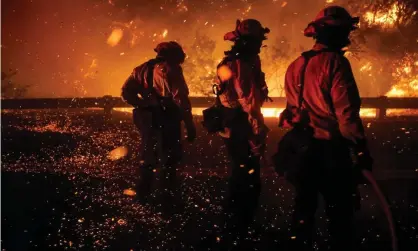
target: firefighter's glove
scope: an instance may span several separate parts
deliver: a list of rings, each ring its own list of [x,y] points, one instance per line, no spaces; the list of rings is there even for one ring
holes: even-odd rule
[[[263,101],[263,103],[266,102],[272,102],[273,100],[268,96],[269,92],[268,88],[267,87],[266,85],[262,90],[261,93],[262,96],[261,97]]]
[[[356,166],[361,170],[365,170],[372,171],[373,164],[374,160],[373,159],[368,151],[363,151],[365,152],[358,152],[357,155],[357,161]]]
[[[195,124],[193,120],[193,117],[190,111],[188,111],[184,113],[183,118],[185,124],[187,135],[187,139],[189,142],[193,142],[195,140],[196,136],[196,128]]]
[[[250,140],[251,151],[253,155],[259,157],[263,156],[266,149],[266,145],[267,135],[269,131],[269,127],[268,129],[265,125],[260,129],[258,134],[254,135],[255,136],[251,139]]]
[[[187,135],[187,139],[189,142],[193,142],[196,138],[196,128],[194,124],[191,125],[187,126],[186,125]]]
[[[370,153],[367,148],[363,147],[359,148],[352,148],[350,149],[350,153],[353,165],[353,167],[360,171],[365,170],[372,171],[373,162],[374,162],[372,157],[371,157]]]
[[[230,138],[231,136],[231,132],[230,128],[224,128],[224,130],[217,133],[223,138]]]

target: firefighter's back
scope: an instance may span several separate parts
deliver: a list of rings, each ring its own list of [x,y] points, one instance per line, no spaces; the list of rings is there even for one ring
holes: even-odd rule
[[[333,139],[341,136],[339,129],[339,124],[333,108],[332,98],[331,94],[333,73],[339,67],[348,63],[347,59],[340,52],[330,51],[317,52],[318,53],[309,60],[306,69],[304,81],[304,92],[303,96],[304,100],[303,106],[308,112],[310,121],[310,125],[314,130],[314,137],[320,139]],[[288,68],[285,79],[285,88],[287,100],[289,105],[297,107],[298,103],[300,88],[301,71],[304,63],[304,58],[300,55]]]

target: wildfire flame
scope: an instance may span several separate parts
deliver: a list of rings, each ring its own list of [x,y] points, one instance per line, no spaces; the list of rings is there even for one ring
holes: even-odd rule
[[[374,13],[370,11],[365,13],[363,17],[364,17],[365,21],[370,25],[379,25],[386,28],[390,28],[394,26],[398,18],[399,8],[399,7],[396,3],[391,6],[393,7],[386,12],[378,11]]]
[[[386,96],[391,97],[403,97],[407,96],[412,97],[418,97],[418,67],[417,62],[418,54],[412,55],[408,54],[400,61],[392,74],[396,81],[397,81],[386,94]]]

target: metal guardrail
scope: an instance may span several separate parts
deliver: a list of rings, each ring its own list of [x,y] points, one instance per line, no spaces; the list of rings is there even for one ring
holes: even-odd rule
[[[77,98],[47,98],[25,99],[1,99],[1,109],[55,109],[59,108],[63,109],[76,108],[103,108],[106,115],[110,115],[113,108],[130,107],[120,97],[105,96],[103,97]],[[372,108],[377,109],[377,119],[385,119],[387,109],[418,109],[418,98],[390,98],[383,96],[382,97],[362,98],[362,108]],[[190,99],[193,107],[207,107],[213,104],[215,98],[211,97],[191,97]],[[276,108],[285,107],[286,101],[284,97],[274,97],[272,102],[265,103],[263,107],[268,108]]]

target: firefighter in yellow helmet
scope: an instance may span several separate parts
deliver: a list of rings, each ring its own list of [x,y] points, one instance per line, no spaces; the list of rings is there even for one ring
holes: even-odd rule
[[[326,204],[326,212],[329,219],[330,246],[333,251],[353,250],[351,245],[352,223],[353,213],[358,205],[357,178],[359,173],[357,168],[371,169],[372,161],[367,147],[365,133],[359,113],[361,101],[356,83],[348,60],[344,56],[343,48],[350,44],[349,35],[356,28],[359,18],[351,16],[344,8],[337,6],[331,6],[320,11],[315,20],[308,25],[304,32],[305,36],[314,38],[316,42],[312,50],[302,53],[288,68],[285,78],[285,88],[287,103],[287,107],[281,118],[281,126],[293,128],[282,139],[279,145],[278,154],[280,163],[275,165],[280,175],[285,172],[288,179],[295,186],[296,192],[291,243],[295,246],[294,250],[312,250],[312,237],[315,231],[314,222],[318,194],[322,194]],[[353,160],[358,164],[354,169]],[[299,149],[293,149],[299,144]]]
[[[229,182],[229,194],[227,211],[226,230],[238,242],[243,240],[248,232],[248,227],[252,221],[257,208],[260,191],[260,159],[263,155],[268,129],[264,123],[261,107],[267,98],[268,90],[262,70],[259,55],[263,40],[265,40],[269,29],[263,27],[259,21],[251,19],[241,21],[237,20],[236,29],[224,35],[224,40],[235,42],[231,49],[225,53],[225,57],[218,66],[218,89],[220,101],[224,112],[224,123],[225,128],[221,135],[224,139],[232,167],[232,172]]]
[[[176,41],[159,43],[154,50],[157,54],[156,58],[150,60],[134,69],[131,75],[122,87],[122,97],[126,102],[134,107],[133,114],[133,120],[140,133],[140,178],[137,188],[137,194],[140,200],[146,203],[151,194],[151,186],[157,164],[161,165],[162,190],[167,192],[165,198],[174,199],[176,176],[176,168],[182,156],[181,137],[181,121],[184,121],[187,132],[188,141],[193,141],[197,135],[191,111],[191,104],[188,97],[189,93],[188,87],[184,79],[181,65],[184,61],[186,56],[182,48]],[[173,203],[167,206],[172,207]],[[168,202],[173,200],[164,200]]]

